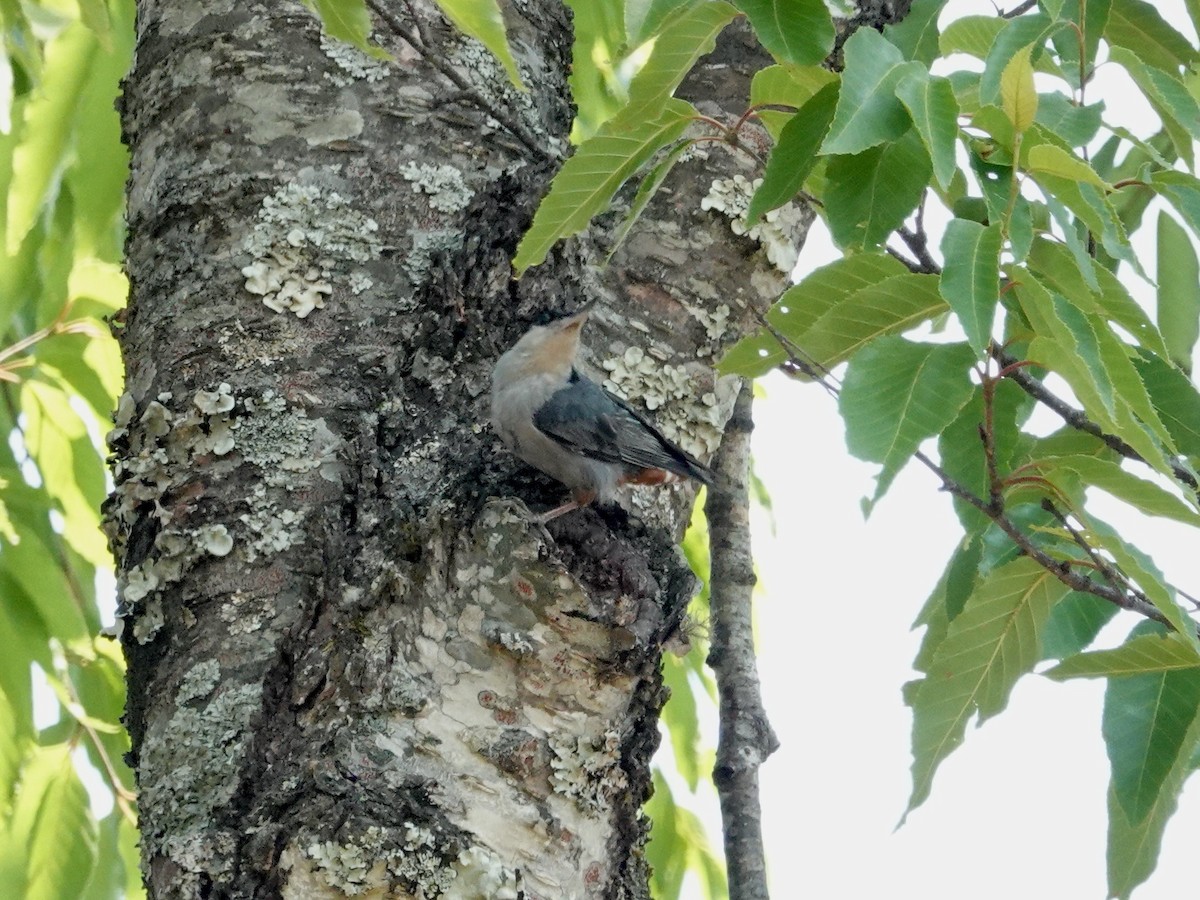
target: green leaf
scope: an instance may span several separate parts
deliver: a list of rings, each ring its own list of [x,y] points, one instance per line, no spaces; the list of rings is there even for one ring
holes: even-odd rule
[[[871,247],[882,244],[916,207],[925,193],[932,173],[931,161],[916,131],[911,129],[902,137],[880,147],[875,147],[855,155],[832,157],[826,169],[825,212],[833,239],[840,248]]]
[[[1129,262],[1134,269],[1140,271],[1140,265],[1130,246],[1125,230],[1104,191],[1089,180],[1081,181],[1074,176],[1066,177],[1048,169],[1031,170],[1032,176],[1042,190],[1053,213],[1056,203],[1064,204],[1099,240],[1106,251],[1115,258]],[[1045,162],[1052,154],[1052,150],[1038,157],[1038,162]]]
[[[1111,47],[1110,59],[1124,67],[1161,119],[1176,151],[1191,169],[1194,165],[1193,141],[1200,140],[1200,106],[1180,79],[1171,73],[1147,64],[1136,54],[1119,47]]]
[[[800,190],[817,160],[817,149],[831,122],[837,101],[838,88],[836,84],[829,84],[814,95],[784,126],[768,161],[761,184],[751,199],[746,215],[747,225],[756,224],[761,215],[792,200]]]
[[[896,94],[896,87],[906,76],[924,71],[920,63],[906,61],[896,47],[872,29],[865,28],[857,30],[844,46],[845,65],[836,113],[821,149],[822,154],[854,154],[898,138],[910,129],[910,117]]]
[[[1166,21],[1155,4],[1137,0],[1113,0],[1104,36],[1111,45],[1128,50],[1149,65],[1174,73],[1182,67],[1189,67],[1200,60],[1200,56],[1189,40]]]
[[[939,46],[938,18],[948,0],[915,0],[906,16],[898,23],[886,25],[883,31],[888,40],[897,46],[907,59],[918,61],[928,66],[938,57]]]
[[[553,180],[550,191],[539,206],[533,222],[520,243],[513,264],[518,275],[543,261],[555,242],[583,230],[594,216],[605,209],[618,188],[657,151],[681,136],[694,112],[690,104],[672,98],[657,118],[630,129],[620,130],[616,122],[606,123],[595,136],[585,142],[565,164]]]
[[[817,93],[828,85],[840,83],[837,75],[820,66],[799,67],[774,65],[767,67],[755,73],[751,85],[750,101],[774,140],[778,141],[783,127],[792,119],[792,115],[783,111],[764,108],[771,106],[792,107],[798,111]]]
[[[1040,94],[1035,121],[1047,131],[1056,135],[1072,147],[1083,147],[1093,140],[1101,127],[1104,108],[1103,101],[1089,106],[1078,106],[1066,95],[1056,92]]]
[[[1055,241],[1040,238],[1033,243],[1029,256],[1029,266],[1052,287],[1086,312],[1101,314],[1133,335],[1142,346],[1161,356],[1167,357],[1167,349],[1162,336],[1143,308],[1133,298],[1119,279],[1107,269],[1093,267],[1088,270],[1095,280],[1093,285],[1089,283],[1066,247]]]
[[[1179,639],[1173,634],[1158,632],[1142,634],[1132,637],[1121,646],[1114,649],[1081,653],[1066,659],[1062,663],[1043,673],[1047,677],[1060,682],[1074,678],[1115,677],[1200,669],[1200,655],[1194,647]]]
[[[383,59],[391,57],[381,48],[372,44],[369,39],[372,29],[371,19],[364,0],[305,0],[306,4],[316,12],[325,30],[331,37],[349,44],[375,58]]]
[[[1153,174],[1150,179],[1151,186],[1174,206],[1195,234],[1200,235],[1200,180],[1189,173],[1174,171],[1160,171]]]
[[[737,14],[735,7],[723,2],[708,2],[687,7],[664,24],[664,30],[655,40],[651,56],[633,79],[629,91],[629,105],[618,114],[613,130],[636,129],[646,122],[660,117],[673,92],[698,59],[713,49],[717,35]]]
[[[1029,48],[1024,48],[1016,53],[1003,69],[1000,79],[1000,90],[1001,106],[1017,133],[1026,131],[1035,120],[1038,104],[1038,97],[1035,86]]]
[[[1040,13],[1016,17],[1006,21],[989,48],[980,82],[980,99],[985,105],[1001,102],[1001,84],[1004,74],[1013,58],[1027,50],[1031,50],[1031,64],[1039,71],[1047,71],[1048,55],[1041,52],[1041,48],[1050,37],[1065,26]],[[1056,66],[1050,65],[1049,71],[1061,75]]]
[[[983,226],[970,220],[952,219],[948,225],[941,246],[944,263],[939,285],[940,293],[960,320],[970,344],[979,358],[985,357],[991,337],[999,294],[999,257],[1004,238],[999,225]]]
[[[1171,770],[1178,759],[1190,759],[1196,747],[1195,723],[1200,713],[1200,667],[1193,666],[1111,679],[1106,690],[1102,730],[1112,770],[1112,789],[1128,822],[1142,822],[1160,800]]]
[[[1134,365],[1163,423],[1169,432],[1173,441],[1180,451],[1190,457],[1200,458],[1200,394],[1193,383],[1177,368],[1159,357],[1144,352],[1133,357]]]
[[[950,22],[939,37],[939,47],[942,56],[949,56],[955,53],[963,53],[981,60],[986,59],[997,36],[1006,25],[1006,21],[995,15],[981,16],[964,16]]]
[[[820,63],[833,50],[834,34],[833,22],[823,0],[735,0],[737,6],[747,15],[758,39],[778,62],[805,65]]]
[[[934,775],[943,760],[962,742],[968,721],[978,713],[980,722],[1002,711],[1017,680],[1037,663],[1041,654],[1041,632],[1054,604],[1068,592],[1066,586],[1028,557],[1021,557],[990,573],[970,598],[962,613],[951,622],[948,633],[931,661],[928,675],[920,681],[913,702],[913,789],[907,812],[911,812],[928,797]]]
[[[1057,22],[1070,23],[1069,27],[1056,32],[1051,37],[1054,48],[1058,53],[1065,79],[1073,89],[1079,90],[1082,82],[1091,78],[1096,66],[1098,44],[1109,17],[1110,0],[1065,0],[1053,14]],[[1050,9],[1051,4],[1043,3],[1044,8]]]
[[[1182,610],[1176,600],[1173,589],[1167,582],[1161,571],[1150,557],[1133,545],[1126,542],[1114,527],[1090,514],[1085,518],[1089,533],[1093,542],[1107,552],[1127,578],[1144,592],[1150,601],[1178,633],[1180,638],[1193,645],[1200,653],[1200,641],[1197,637],[1196,625]]]
[[[1075,591],[1071,591],[1053,609],[1043,632],[1043,659],[1063,659],[1076,654],[1092,643],[1100,632],[1120,611],[1118,607],[1091,594]]]
[[[923,70],[910,74],[897,85],[896,94],[907,110],[931,158],[934,176],[943,189],[948,189],[957,167],[955,156],[958,133],[958,106],[949,79],[930,76]]]
[[[1030,148],[1025,163],[1031,172],[1052,175],[1092,185],[1102,190],[1111,189],[1085,161],[1052,144],[1041,144]]]
[[[936,276],[904,273],[863,288],[825,312],[795,340],[801,350],[820,367],[829,368],[847,359],[878,338],[903,332],[937,316],[948,308],[938,292]]]
[[[57,900],[78,895],[89,878],[95,858],[96,830],[90,815],[88,797],[72,765],[67,744],[38,748],[22,776],[22,785],[12,816],[12,833],[14,841],[25,848],[26,874],[25,900]]]
[[[878,253],[862,253],[842,258],[816,270],[783,294],[768,312],[767,317],[773,327],[793,341],[801,340],[805,334],[824,314],[862,289],[896,276],[908,276],[904,265],[893,257]],[[722,373],[756,377],[765,373],[787,359],[787,353],[765,328],[741,340],[728,351],[718,366]]]
[[[914,343],[897,336],[881,338],[851,358],[839,399],[839,408],[845,421],[847,446],[852,454],[861,459],[882,464],[871,504],[877,502],[887,490],[896,475],[918,449],[922,441],[938,433],[949,424],[970,398],[973,390],[968,374],[975,357],[967,345]]]
[[[497,0],[434,0],[441,10],[459,30],[483,44],[503,66],[512,84],[521,91],[527,90],[521,79],[520,72],[510,48],[502,15]],[[357,6],[362,5],[362,0],[339,0]],[[333,0],[318,0],[318,2],[333,2]]]
[[[53,197],[56,185],[71,150],[71,138],[80,99],[86,88],[98,45],[95,35],[81,25],[74,24],[68,26],[46,46],[43,80],[26,110],[21,140],[13,155],[13,180],[9,190],[7,208],[7,253],[16,254],[46,205]]]
[[[1089,485],[1100,489],[1146,514],[1200,527],[1200,515],[1176,496],[1155,483],[1138,477],[1125,469],[1116,461],[1089,456],[1069,455],[1035,463],[1051,481],[1055,481],[1057,471],[1067,470],[1081,476]]]
[[[1191,372],[1193,351],[1200,336],[1200,269],[1192,240],[1184,229],[1165,212],[1160,212],[1157,224],[1157,276],[1158,280],[1157,303],[1157,317],[1159,330],[1167,344],[1169,358],[1184,370]]]

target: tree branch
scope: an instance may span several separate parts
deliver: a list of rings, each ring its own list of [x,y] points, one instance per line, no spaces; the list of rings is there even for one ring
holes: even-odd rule
[[[712,644],[707,663],[715,672],[720,698],[720,735],[714,776],[722,811],[730,896],[742,900],[767,900],[768,894],[762,839],[758,768],[779,746],[762,706],[752,629],[751,598],[755,581],[749,526],[749,465],[753,383],[744,382],[714,463],[720,486],[710,488],[705,510],[710,530],[711,564],[710,580]]]

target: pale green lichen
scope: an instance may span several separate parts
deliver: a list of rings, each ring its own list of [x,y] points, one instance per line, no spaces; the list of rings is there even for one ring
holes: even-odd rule
[[[430,208],[441,212],[454,213],[466,208],[474,196],[474,191],[466,184],[460,171],[446,164],[434,165],[409,161],[398,170],[400,175],[412,185],[414,192],[427,195]]]
[[[620,734],[610,727],[595,735],[572,735],[565,731],[553,732],[546,737],[551,753],[551,783],[556,793],[572,798],[585,810],[599,812],[607,808],[613,800],[628,785],[625,773],[620,767]]]

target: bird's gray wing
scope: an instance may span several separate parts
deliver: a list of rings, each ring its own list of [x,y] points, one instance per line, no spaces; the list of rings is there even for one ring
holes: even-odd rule
[[[711,475],[706,468],[672,443],[651,424],[628,405],[586,377],[573,372],[570,382],[554,394],[534,414],[534,424],[540,431],[572,450],[593,459],[645,468],[658,468],[710,483]]]

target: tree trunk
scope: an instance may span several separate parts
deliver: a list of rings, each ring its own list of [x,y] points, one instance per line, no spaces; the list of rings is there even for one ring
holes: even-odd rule
[[[527,515],[563,500],[564,490],[503,452],[486,424],[489,367],[542,310],[570,311],[589,298],[603,301],[585,340],[610,387],[654,408],[661,425],[705,459],[717,443],[737,386],[718,383],[709,365],[784,282],[751,240],[731,234],[727,217],[700,207],[711,182],[744,164],[723,150],[681,165],[608,270],[605,226],[560,246],[546,263],[513,282],[508,260],[568,146],[570,15],[556,0],[535,0],[506,7],[510,36],[530,93],[517,93],[482,47],[459,36],[428,3],[380,5],[375,35],[395,59],[384,64],[321,36],[317,22],[299,3],[202,4],[141,0],[136,64],[126,83],[123,117],[134,159],[128,197],[130,302],[120,335],[129,377],[112,436],[115,489],[106,511],[118,563],[129,686],[127,715],[140,791],[143,863],[150,897],[648,897],[642,813],[664,691],[658,671],[663,644],[677,632],[695,582],[673,546],[691,500],[686,488],[637,495],[622,509],[584,509],[540,528]],[[744,83],[732,106],[745,105],[744,70],[711,70]]]

